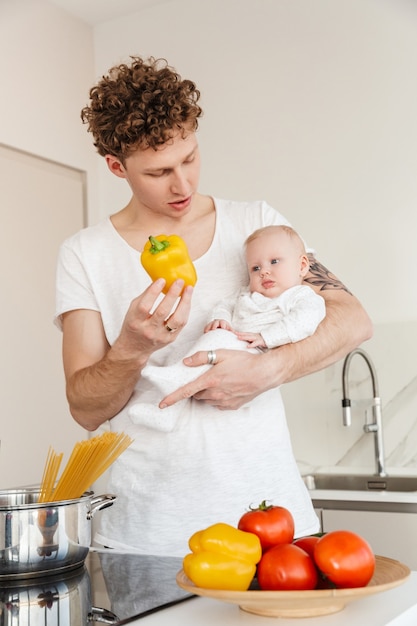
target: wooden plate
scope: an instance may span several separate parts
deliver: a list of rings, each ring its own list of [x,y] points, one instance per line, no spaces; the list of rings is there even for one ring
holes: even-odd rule
[[[348,603],[364,597],[391,589],[403,583],[410,574],[410,569],[398,561],[382,556],[376,556],[376,565],[374,575],[367,587],[352,588],[299,591],[272,591],[250,590],[242,592],[236,591],[216,590],[197,587],[188,579],[183,570],[179,571],[176,577],[177,584],[185,590],[194,594],[236,604],[244,611],[258,615],[278,617],[311,617],[335,613],[342,610]]]

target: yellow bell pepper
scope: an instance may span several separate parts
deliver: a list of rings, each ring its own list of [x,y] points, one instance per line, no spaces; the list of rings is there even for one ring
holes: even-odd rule
[[[245,591],[249,588],[256,572],[256,564],[261,560],[262,550],[259,538],[255,534],[243,531],[224,523],[217,523],[204,530],[194,533],[189,540],[189,546],[192,552],[183,558],[183,568],[186,575],[196,586],[209,589]]]
[[[189,255],[187,247],[183,239],[176,235],[159,235],[155,237],[150,236],[148,241],[145,245],[141,255],[141,261],[142,265],[153,281],[159,278],[164,278],[166,282],[163,291],[165,294],[176,279],[182,278],[186,285],[194,286],[197,280],[197,276],[195,268]]]

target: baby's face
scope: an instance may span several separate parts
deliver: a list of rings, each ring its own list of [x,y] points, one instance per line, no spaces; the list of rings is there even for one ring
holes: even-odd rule
[[[286,233],[279,233],[275,231],[270,233],[264,233],[247,244],[246,257],[250,281],[249,285],[251,292],[255,291],[269,298],[277,297],[289,288],[301,284],[303,280],[305,264],[308,263],[306,255],[302,252],[298,243],[290,238]]]

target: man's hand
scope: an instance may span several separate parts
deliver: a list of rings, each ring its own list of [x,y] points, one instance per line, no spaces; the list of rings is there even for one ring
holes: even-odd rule
[[[221,410],[235,410],[246,404],[262,392],[277,385],[277,371],[275,366],[272,370],[272,359],[270,364],[269,353],[261,354],[255,354],[239,350],[216,350],[216,363],[204,374],[165,397],[158,406],[164,408],[184,399],[193,397],[197,400],[205,402]],[[183,360],[184,364],[194,368],[208,363],[207,351],[200,351]]]

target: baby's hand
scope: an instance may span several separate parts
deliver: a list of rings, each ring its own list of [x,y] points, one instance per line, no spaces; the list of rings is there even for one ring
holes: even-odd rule
[[[205,333],[211,330],[215,330],[219,328],[227,330],[232,331],[232,327],[230,325],[226,320],[220,319],[215,319],[208,323],[204,329]]]
[[[237,336],[239,340],[246,341],[248,344],[248,348],[256,348],[260,347],[263,348],[267,348],[264,340],[261,334],[259,333],[236,332],[236,336]]]

